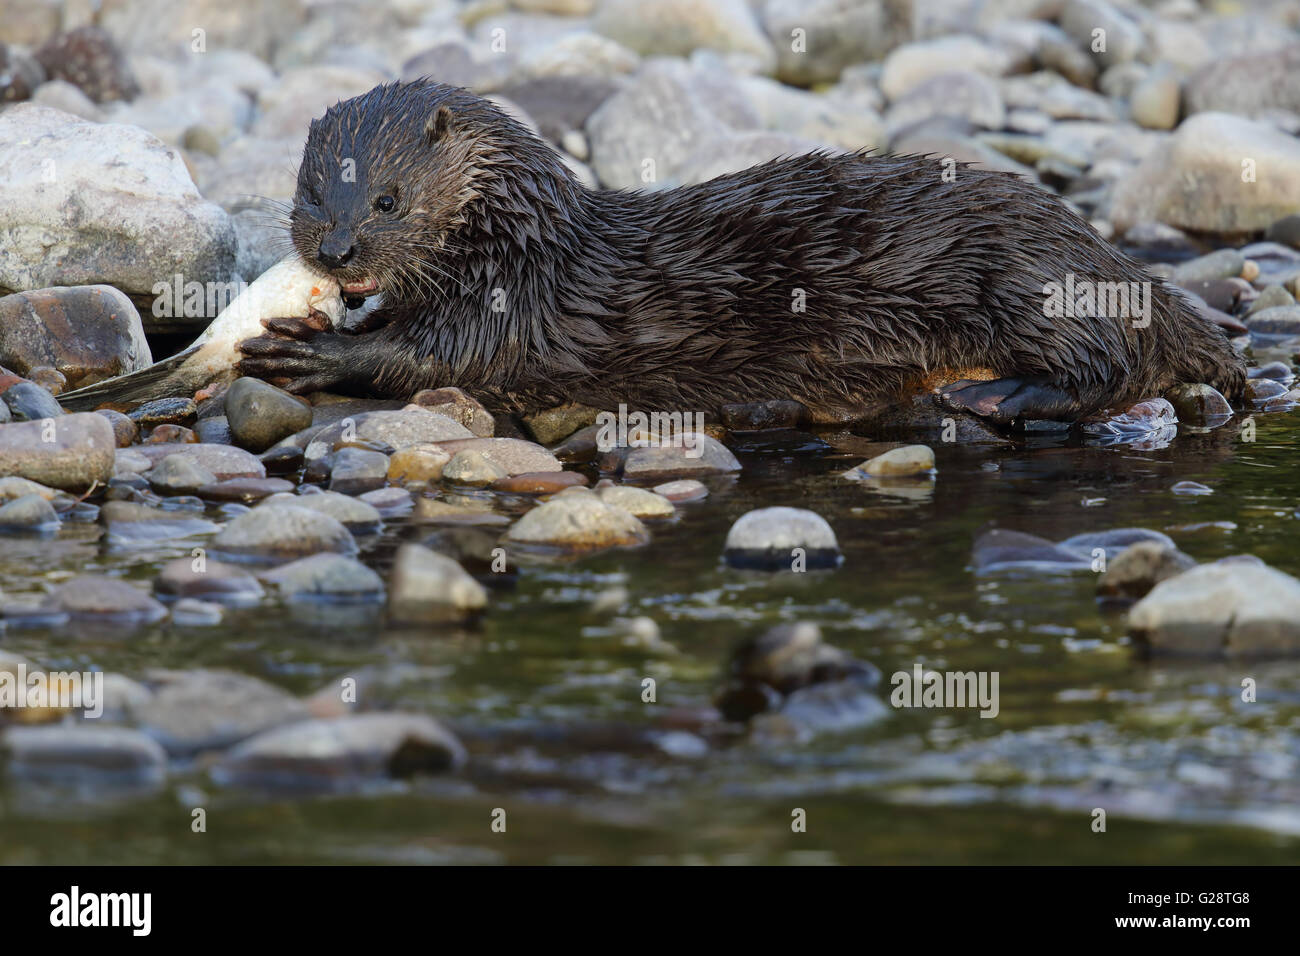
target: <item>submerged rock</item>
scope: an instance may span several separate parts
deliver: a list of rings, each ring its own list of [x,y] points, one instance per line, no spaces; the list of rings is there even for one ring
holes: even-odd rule
[[[465,750],[456,737],[431,717],[416,714],[374,713],[305,721],[265,732],[236,747],[212,771],[213,779],[221,785],[276,788],[347,789],[376,781],[458,769],[466,760]]]
[[[57,530],[60,524],[59,517],[47,499],[37,494],[28,494],[0,504],[0,533],[16,531],[42,532]]]
[[[650,537],[648,530],[634,515],[603,501],[593,492],[583,489],[570,489],[564,493],[538,505],[519,519],[506,533],[506,540],[513,543],[536,546],[547,546],[568,551],[589,551],[615,547],[631,547],[646,544]]]
[[[864,476],[879,477],[907,477],[933,473],[935,469],[935,458],[932,449],[925,445],[908,445],[893,449],[862,463],[845,473],[846,478],[860,478]]]
[[[101,575],[83,574],[68,580],[53,590],[45,600],[44,605],[66,613],[75,618],[108,623],[149,623],[166,617],[166,608],[144,591],[120,580]]]
[[[675,512],[675,508],[671,500],[655,492],[633,486],[602,483],[596,490],[601,500],[605,503],[621,509],[641,519],[671,517]]]
[[[259,603],[265,592],[256,578],[239,567],[204,557],[180,557],[163,565],[154,581],[154,593],[170,598],[200,598],[206,601],[239,606]]]
[[[121,783],[150,783],[162,781],[166,774],[167,759],[163,748],[153,739],[137,730],[85,723],[8,728],[0,739],[0,751],[8,755],[7,772],[16,778],[60,782],[92,778]]]
[[[279,493],[271,496],[258,505],[258,509],[279,506],[289,506],[308,509],[334,518],[355,534],[371,533],[379,529],[382,519],[377,508],[359,498],[333,491],[318,491],[320,492],[299,494]]]
[[[823,518],[810,510],[784,507],[769,507],[748,512],[736,521],[728,532],[723,553],[727,563],[735,567],[768,570],[813,569],[837,567],[843,561],[833,529]]]
[[[1164,396],[1171,404],[1179,421],[1190,425],[1204,427],[1216,427],[1231,419],[1234,413],[1230,404],[1224,396],[1210,385],[1204,384],[1182,384],[1172,387]]]
[[[1196,566],[1196,561],[1187,554],[1156,541],[1140,541],[1129,546],[1110,561],[1098,582],[1098,593],[1107,597],[1135,600],[1145,595],[1157,584]]]
[[[1129,611],[1128,628],[1134,639],[1152,654],[1179,654],[1228,657],[1293,656],[1300,654],[1300,580],[1263,564],[1233,561],[1198,566],[1159,583]]]
[[[483,611],[487,604],[487,594],[484,588],[453,559],[417,544],[407,543],[399,549],[394,560],[389,589],[388,611],[391,622],[405,624],[438,623],[467,619]]]
[[[262,575],[263,580],[275,585],[283,596],[293,599],[316,599],[337,602],[371,602],[381,600],[384,592],[383,583],[378,574],[357,560],[340,554],[322,553],[303,558],[278,567]]]
[[[332,552],[351,555],[356,553],[357,545],[350,532],[336,519],[318,511],[278,502],[272,505],[263,505],[234,519],[211,541],[213,554],[232,560],[283,562],[321,552]]]

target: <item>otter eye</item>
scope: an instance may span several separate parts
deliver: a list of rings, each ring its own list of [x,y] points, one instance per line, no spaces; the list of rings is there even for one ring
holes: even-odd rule
[[[395,200],[393,196],[389,195],[382,195],[377,198],[374,204],[376,209],[383,212],[389,212],[393,210],[395,206]]]

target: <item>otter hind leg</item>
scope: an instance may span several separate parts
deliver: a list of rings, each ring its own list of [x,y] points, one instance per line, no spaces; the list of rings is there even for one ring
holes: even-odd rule
[[[1037,377],[1006,377],[987,381],[956,381],[937,390],[942,404],[953,410],[967,412],[1002,425],[1008,425],[1016,420],[1039,419],[1073,421],[1085,411],[1077,398],[1060,385],[1047,378]]]

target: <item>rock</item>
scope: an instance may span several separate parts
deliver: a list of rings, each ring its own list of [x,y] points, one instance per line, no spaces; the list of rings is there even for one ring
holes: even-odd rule
[[[495,422],[493,417],[482,404],[456,387],[422,390],[412,397],[412,404],[427,410],[444,416],[462,425],[476,437],[490,437],[494,434]]]
[[[1252,379],[1247,381],[1243,397],[1248,401],[1257,403],[1265,402],[1283,395],[1289,390],[1285,385],[1277,381],[1266,379]]]
[[[194,432],[199,443],[210,444],[234,444],[234,437],[230,430],[228,419],[223,415],[201,418],[195,423]]]
[[[600,411],[596,408],[576,403],[572,403],[546,410],[523,419],[525,426],[536,441],[544,445],[549,445],[562,440],[580,429],[593,424]]]
[[[614,507],[619,508],[638,518],[644,519],[670,517],[675,513],[675,506],[671,500],[655,492],[631,486],[607,484],[596,489],[601,501]]]
[[[415,445],[446,442],[462,439],[488,442],[492,439],[477,439],[465,426],[443,415],[408,406],[402,410],[366,412],[345,418],[324,428],[315,435],[305,449],[305,455],[308,461],[323,457],[341,441],[382,443],[396,451]]]
[[[676,437],[672,442],[644,447],[634,447],[628,450],[622,466],[622,475],[625,480],[657,480],[680,477],[694,477],[732,473],[741,470],[740,462],[722,443],[706,435],[697,432]]]
[[[982,129],[999,130],[1005,125],[1005,109],[1000,92],[995,82],[982,74],[968,70],[941,73],[927,78],[913,87],[891,104],[885,118],[888,129],[895,133],[919,122],[939,116],[956,117]]]
[[[154,593],[171,598],[199,598],[206,602],[214,602],[235,606],[245,606],[258,604],[263,596],[263,588],[256,578],[236,566],[203,557],[180,557],[163,565],[154,581]]]
[[[973,37],[959,36],[949,36],[907,44],[893,49],[884,59],[879,87],[892,104],[930,78],[949,72],[956,66],[992,77],[1001,76],[1010,67],[1010,59],[1007,54]]]
[[[1142,30],[1129,16],[1103,0],[1070,0],[1062,9],[1060,24],[1063,31],[1082,47],[1091,50],[1096,60],[1105,67],[1134,60],[1146,44]],[[1105,45],[1099,50],[1097,41],[1103,39]]]
[[[1283,110],[1300,114],[1300,49],[1293,43],[1274,51],[1250,53],[1244,56],[1217,60],[1198,72],[1188,80],[1186,94],[1188,114],[1211,111],[1255,117],[1273,110]]]
[[[793,88],[765,77],[745,76],[736,78],[738,83],[757,111],[760,122],[768,130],[848,151],[883,148],[888,143],[888,134],[884,123],[877,111],[842,97],[818,94]]]
[[[173,423],[165,423],[156,426],[150,430],[149,434],[144,440],[144,444],[172,444],[177,443],[198,444],[198,436],[190,429]]]
[[[20,49],[0,41],[0,105],[29,99],[45,80],[44,70],[33,56]]]
[[[1120,231],[1143,220],[1156,220],[1187,230],[1216,233],[1238,233],[1262,230],[1281,217],[1300,211],[1300,142],[1266,124],[1214,111],[1192,115],[1163,143],[1150,153],[1134,170],[1115,183],[1109,217]],[[1253,161],[1251,166],[1243,166],[1244,158]],[[1254,170],[1253,180],[1242,178]]]
[[[893,449],[862,463],[845,473],[845,477],[860,478],[864,476],[879,477],[897,477],[930,474],[935,471],[935,460],[933,450],[924,445],[908,445]]]
[[[272,505],[263,505],[235,518],[211,541],[211,550],[216,556],[232,560],[261,561],[279,563],[321,552],[331,552],[354,555],[358,547],[350,532],[337,520],[325,514],[304,508],[276,503]]]
[[[163,444],[134,446],[130,450],[130,455],[143,457],[152,465],[171,455],[176,455],[188,458],[214,475],[216,479],[222,481],[239,478],[266,478],[265,468],[258,458],[246,451],[232,446],[199,443],[195,444]]]
[[[49,391],[33,382],[27,381],[20,381],[7,387],[0,396],[14,421],[33,421],[58,418],[65,413]]]
[[[1151,653],[1223,656],[1230,658],[1300,654],[1300,580],[1270,567],[1242,562],[1204,564],[1161,582],[1129,611],[1128,626],[1131,635]]]
[[[708,488],[700,482],[693,479],[683,479],[669,482],[654,486],[653,491],[675,503],[701,500],[708,496]]]
[[[330,472],[330,490],[348,495],[356,495],[382,487],[385,483],[390,464],[388,456],[380,452],[356,447],[343,447],[335,454]]]
[[[1098,583],[1098,593],[1104,596],[1134,600],[1142,597],[1158,583],[1196,566],[1196,561],[1182,552],[1153,541],[1142,541],[1134,544],[1119,553],[1107,566]]]
[[[293,483],[287,480],[278,478],[238,478],[201,485],[195,493],[206,501],[251,503],[275,495],[293,491],[294,487]]]
[[[615,547],[630,547],[642,545],[649,541],[649,532],[637,518],[625,511],[607,504],[593,493],[582,489],[573,489],[538,505],[519,519],[507,532],[506,539],[509,543],[554,548],[569,551],[589,551]]]
[[[1269,226],[1265,233],[1265,239],[1274,242],[1281,243],[1296,249],[1300,249],[1300,214],[1292,214],[1283,217]]]
[[[166,753],[154,740],[136,730],[83,723],[25,727],[10,727],[0,739],[0,748],[8,753],[7,771],[12,777],[54,781],[83,781],[89,775],[122,783],[157,783],[166,777]]]
[[[139,427],[123,413],[110,409],[98,409],[94,413],[108,420],[113,430],[117,448],[127,448],[134,444],[139,436]]]
[[[389,583],[388,614],[390,622],[397,624],[420,624],[453,622],[473,618],[487,607],[487,594],[483,587],[454,560],[418,544],[408,543],[400,547],[395,558]]]
[[[1092,562],[1082,548],[1068,548],[1037,536],[1011,530],[996,528],[981,534],[973,544],[972,563],[977,573],[984,574],[1019,569],[1048,572],[1076,570],[1089,568]]]
[[[235,748],[211,771],[215,781],[226,786],[344,790],[381,780],[454,770],[466,761],[465,749],[451,733],[429,716],[397,713],[371,713],[305,721],[262,733]]]
[[[785,82],[804,87],[835,80],[844,68],[868,61],[878,60],[911,38],[913,26],[913,3],[909,0],[767,0],[761,7],[762,19],[777,56],[777,76]],[[805,43],[797,48],[792,41],[795,29],[802,30]]]
[[[1198,482],[1188,481],[1181,481],[1174,484],[1171,489],[1174,494],[1183,495],[1200,496],[1213,494],[1213,490],[1207,486]]]
[[[49,108],[20,104],[0,113],[0,171],[9,187],[0,198],[0,229],[7,237],[0,254],[0,288],[25,289],[107,283],[140,300],[153,299],[155,286],[178,274],[188,281],[227,283],[234,279],[234,231],[225,212],[200,197],[179,154],[137,127],[89,123]],[[50,255],[50,236],[58,236],[58,255]],[[35,148],[43,162],[30,162]]]
[[[381,523],[381,515],[374,506],[353,496],[332,491],[323,491],[316,493],[307,493],[295,495],[282,493],[271,496],[257,507],[262,508],[285,506],[305,508],[334,518],[355,534],[371,533],[378,530]]]
[[[1300,305],[1291,304],[1264,308],[1250,313],[1246,316],[1245,323],[1252,335],[1261,334],[1276,336],[1289,336],[1300,334]]]
[[[635,73],[641,62],[640,56],[617,41],[591,32],[581,31],[562,35],[553,42],[524,52],[513,75],[523,79],[523,84],[507,86],[502,92],[534,118],[544,135],[554,140],[555,127],[548,122],[556,117],[553,109],[536,110],[541,96],[543,105],[556,101],[544,87],[534,96],[519,96],[520,91],[529,86],[555,80],[578,81],[586,87],[586,94],[574,94],[574,86],[567,86],[568,113],[578,113],[578,122],[564,125],[571,131],[579,129],[587,117],[605,98],[599,91],[612,92],[611,79]]]
[[[1190,282],[1201,282],[1240,276],[1247,260],[1238,250],[1228,249],[1221,249],[1185,262],[1176,267],[1171,277],[1172,281],[1180,285]]]
[[[193,458],[178,454],[174,454],[161,459],[143,476],[155,490],[162,494],[193,494],[201,487],[215,483],[217,477]]]
[[[445,467],[452,457],[450,453],[433,444],[419,444],[400,449],[390,456],[387,477],[389,481],[404,484],[408,482],[430,484],[440,481]]]
[[[579,472],[563,471],[561,472],[550,472],[528,473],[497,479],[489,486],[492,491],[514,494],[553,494],[571,487],[580,487],[588,485],[587,477]]]
[[[471,449],[466,449],[455,454],[443,469],[443,478],[454,483],[476,486],[488,485],[499,479],[507,477],[506,470],[485,456],[483,452]]]
[[[357,498],[348,500],[355,500],[370,506],[383,518],[401,516],[409,513],[414,508],[414,503],[411,493],[403,488],[386,487],[365,493]]]
[[[1165,393],[1165,397],[1173,406],[1179,422],[1194,426],[1205,427],[1216,427],[1230,419],[1233,414],[1233,409],[1225,397],[1211,386],[1204,384],[1185,384],[1175,386]]]
[[[114,548],[130,548],[137,545],[150,545],[173,538],[215,534],[221,527],[191,511],[167,511],[130,501],[107,501],[99,511],[99,520],[109,529],[104,541]]]
[[[166,616],[166,609],[147,593],[123,581],[101,575],[84,574],[70,579],[57,587],[48,595],[45,604],[78,618],[113,623],[151,623]]]
[[[785,507],[770,507],[749,511],[733,524],[726,538],[724,558],[733,567],[767,570],[834,568],[839,566],[843,561],[834,532],[824,518],[809,510]]]
[[[258,113],[250,132],[257,137],[301,137],[313,119],[322,115],[328,107],[368,91],[389,78],[372,69],[323,64],[298,67],[281,74],[278,83],[260,91],[258,98]]]
[[[697,47],[747,55],[757,66],[771,67],[776,55],[748,5],[742,0],[661,0],[657,3],[648,4],[635,0],[603,0],[592,21],[594,30],[641,54],[657,54],[689,56]]]
[[[114,471],[116,442],[112,427],[106,419],[93,413],[80,413],[45,420],[0,425],[0,477],[14,475],[56,488],[81,491],[96,483],[106,483]]]
[[[307,705],[283,689],[251,676],[216,670],[152,672],[150,682],[158,685],[151,696],[131,709],[131,717],[141,730],[159,743],[172,757],[190,757],[205,751],[225,749],[265,730],[306,719]]]
[[[134,99],[141,92],[123,52],[109,34],[96,26],[82,26],[50,38],[34,54],[50,79],[72,83],[96,103]]]
[[[174,604],[171,611],[171,623],[177,627],[210,627],[220,624],[224,616],[224,610],[221,605],[190,598],[182,598]]]
[[[804,406],[799,402],[783,400],[774,400],[760,403],[741,403],[724,405],[719,410],[721,421],[728,431],[754,431],[774,429],[794,429],[800,424],[805,412]]]
[[[341,555],[325,553],[303,558],[278,567],[262,575],[262,579],[276,585],[282,595],[291,599],[315,599],[336,602],[369,602],[381,600],[384,592],[383,583],[378,574],[355,559]]]
[[[439,447],[454,456],[464,451],[474,451],[482,454],[485,459],[500,467],[506,476],[544,472],[559,472],[564,468],[554,455],[539,445],[519,439],[507,438],[475,438],[440,442]]]
[[[1145,129],[1170,130],[1178,124],[1181,92],[1177,77],[1171,69],[1156,67],[1134,89],[1130,97],[1130,110],[1132,119]]]
[[[126,414],[142,431],[165,424],[189,425],[195,422],[197,415],[197,405],[192,399],[181,396],[176,396],[148,401],[134,408]]]
[[[75,389],[150,366],[153,360],[139,315],[128,297],[109,285],[89,285],[22,292],[0,298],[0,363],[24,376],[39,366],[52,366],[67,378],[66,388]]]
[[[36,366],[31,369],[28,374],[31,381],[56,397],[66,390],[67,379],[64,374],[49,366]]]
[[[224,402],[227,421],[236,444],[254,453],[262,452],[282,439],[312,425],[312,408],[306,401],[283,390],[251,377],[242,377],[235,380],[225,394]]]
[[[26,531],[35,532],[43,532],[56,531],[61,523],[51,503],[39,494],[28,494],[0,504],[0,532]]]

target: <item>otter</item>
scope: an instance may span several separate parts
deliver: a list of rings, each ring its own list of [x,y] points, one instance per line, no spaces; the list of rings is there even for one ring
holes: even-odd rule
[[[265,334],[242,342],[238,370],[302,393],[325,390],[405,398],[420,389],[454,384],[504,410],[523,413],[575,401],[594,406],[713,411],[726,404],[791,399],[842,420],[868,419],[943,369],[990,369],[981,379],[944,383],[940,401],[1003,426],[1027,419],[1073,420],[1116,404],[1150,397],[1179,382],[1208,383],[1233,398],[1244,390],[1245,364],[1222,333],[1055,197],[1010,174],[945,163],[938,157],[814,153],[772,161],[700,184],[645,192],[588,189],[577,181],[551,146],[492,104],[466,90],[425,80],[386,84],[334,106],[310,126],[289,221],[292,244],[306,264],[338,282],[351,305],[382,295],[355,335],[331,330],[308,315],[267,319]],[[1082,297],[1053,310],[1050,290],[1114,285],[1148,292],[1142,316],[1113,314]]]

